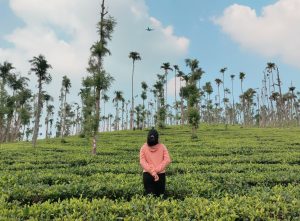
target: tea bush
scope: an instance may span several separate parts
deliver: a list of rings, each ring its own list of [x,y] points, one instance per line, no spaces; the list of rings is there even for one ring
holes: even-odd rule
[[[90,144],[82,137],[67,137],[64,144],[58,139],[40,140],[34,150],[29,143],[23,142],[0,145],[0,220],[217,220],[300,220],[300,129],[296,128],[285,129],[271,128],[241,128],[237,126],[213,126],[201,125],[198,131],[198,139],[191,140],[189,128],[177,126],[160,130],[160,139],[168,148],[173,162],[167,170],[167,182],[166,199],[143,196],[142,173],[139,163],[139,150],[146,138],[147,131],[122,131],[100,134],[100,143],[95,157],[90,154]]]

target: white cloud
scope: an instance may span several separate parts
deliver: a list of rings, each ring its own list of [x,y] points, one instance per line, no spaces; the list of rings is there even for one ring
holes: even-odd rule
[[[53,80],[49,87],[49,93],[53,95],[57,100],[62,77],[64,75],[70,77],[72,82],[71,97],[76,97],[80,87],[82,77],[86,75],[86,69],[91,45],[97,40],[96,23],[98,22],[100,13],[100,2],[96,0],[85,1],[79,0],[59,0],[43,1],[43,3],[39,0],[9,0],[10,6],[17,17],[21,18],[25,25],[21,27],[16,27],[12,33],[8,33],[5,38],[13,46],[9,48],[0,48],[0,62],[7,60],[12,62],[15,67],[25,75],[30,67],[28,60],[39,54],[44,54],[46,58],[53,67],[52,74]],[[136,63],[135,85],[139,85],[135,88],[136,93],[140,93],[140,81],[146,81],[151,87],[156,78],[156,74],[161,73],[160,66],[163,62],[177,63],[185,57],[188,51],[189,44],[189,40],[184,37],[176,36],[172,26],[165,26],[159,21],[149,15],[147,6],[144,0],[111,0],[107,1],[109,14],[116,18],[117,25],[113,34],[113,38],[109,46],[113,56],[105,58],[105,66],[108,72],[112,74],[116,80],[113,85],[111,92],[115,90],[122,90],[127,98],[130,98],[129,89],[131,86],[131,73],[132,63],[128,56],[130,51],[137,51],[141,54],[142,60]],[[144,29],[149,26],[153,26],[155,30],[149,33]],[[34,82],[35,78],[31,77]]]
[[[299,24],[300,22],[300,0],[278,0],[275,4],[263,7],[261,15],[257,15],[256,11],[247,6],[235,4],[225,9],[224,13],[221,17],[214,19],[215,23],[221,26],[223,32],[229,35],[232,39],[240,44],[244,48],[249,49],[270,59],[270,58],[279,57],[286,63],[294,66],[300,68],[299,58],[300,56],[300,40],[299,42],[300,28]]]

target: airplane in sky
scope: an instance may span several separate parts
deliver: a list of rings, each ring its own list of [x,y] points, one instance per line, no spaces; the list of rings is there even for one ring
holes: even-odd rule
[[[155,29],[148,27],[147,26],[146,31],[153,31]]]

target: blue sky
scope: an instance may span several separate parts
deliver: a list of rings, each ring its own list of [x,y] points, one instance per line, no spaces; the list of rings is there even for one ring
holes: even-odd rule
[[[110,45],[112,56],[105,59],[105,67],[114,77],[115,81],[109,93],[111,97],[114,90],[122,90],[126,99],[130,98],[130,86],[131,62],[128,57],[129,51],[138,51],[143,59],[136,64],[135,93],[140,94],[140,82],[144,80],[151,86],[156,81],[156,74],[163,73],[159,66],[164,62],[178,65],[185,72],[184,58],[197,58],[205,73],[201,82],[212,81],[215,88],[214,80],[221,77],[219,71],[222,67],[227,67],[225,82],[227,88],[231,88],[229,77],[232,73],[236,75],[235,85],[236,93],[239,92],[240,84],[238,77],[239,72],[246,72],[244,88],[255,87],[260,87],[264,69],[267,62],[274,62],[278,65],[283,82],[283,90],[286,92],[292,81],[298,91],[300,86],[300,65],[298,61],[300,57],[299,29],[300,15],[300,0],[265,0],[261,1],[245,0],[115,0],[107,1],[110,13],[118,22]],[[36,4],[37,0],[0,0],[0,62],[7,60],[13,63],[17,71],[23,75],[27,75],[29,68],[28,60],[40,53],[44,54],[53,67],[53,83],[46,88],[57,99],[63,74],[69,76],[73,85],[69,99],[78,102],[78,93],[82,77],[86,76],[86,70],[90,47],[97,39],[95,24],[99,18],[99,1],[63,0],[41,1],[43,4]],[[170,72],[169,81],[169,101],[173,100],[172,87],[174,80]],[[35,86],[35,76],[30,75],[33,91]],[[144,31],[147,26],[154,27],[154,31],[150,32]]]
[[[220,76],[219,73],[220,68],[224,67],[228,67],[228,75],[233,74],[237,75],[242,71],[246,73],[245,85],[249,87],[260,87],[262,72],[265,67],[266,63],[270,61],[274,62],[278,65],[280,70],[286,77],[282,76],[285,88],[290,85],[292,78],[295,85],[299,85],[300,81],[299,71],[299,67],[297,68],[293,65],[289,65],[277,56],[266,56],[260,55],[255,51],[243,48],[241,45],[231,39],[230,37],[220,30],[220,26],[213,24],[212,18],[221,16],[226,8],[234,4],[238,4],[250,7],[256,11],[257,15],[261,17],[262,9],[266,6],[279,2],[275,0],[266,0],[262,1],[244,0],[240,1],[234,0],[208,0],[204,1],[194,0],[185,1],[179,0],[166,0],[162,1],[158,4],[156,0],[148,0],[147,2],[151,15],[163,21],[167,24],[174,24],[175,33],[179,35],[184,35],[190,39],[190,44],[188,57],[199,59],[201,67],[208,73],[203,77],[208,81]]]

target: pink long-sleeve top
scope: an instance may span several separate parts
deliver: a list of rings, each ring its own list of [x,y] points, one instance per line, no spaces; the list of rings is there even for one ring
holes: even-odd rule
[[[146,143],[141,147],[140,152],[140,163],[143,169],[143,172],[148,172],[153,176],[160,173],[164,173],[167,166],[171,161],[168,151],[164,144],[160,144],[160,143],[156,145],[151,147]]]

